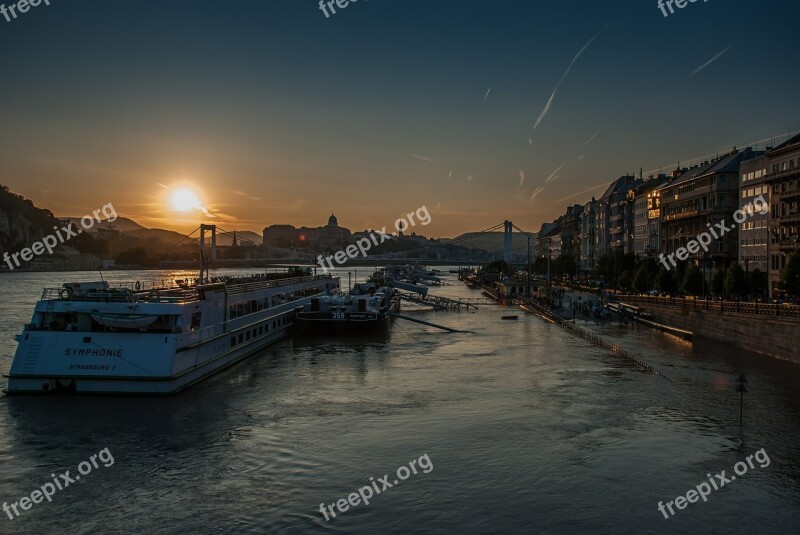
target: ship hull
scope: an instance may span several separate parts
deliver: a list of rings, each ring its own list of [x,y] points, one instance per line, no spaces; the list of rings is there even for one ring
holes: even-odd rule
[[[327,277],[306,277],[281,280],[259,280],[238,284],[202,286],[194,299],[180,301],[168,295],[145,300],[121,300],[110,302],[74,298],[65,294],[55,299],[48,290],[37,304],[32,321],[16,339],[19,344],[7,378],[9,395],[27,394],[164,395],[174,394],[216,373],[245,359],[287,336],[293,331],[296,313],[315,296],[326,294],[338,285],[338,280]],[[152,327],[107,325],[97,321],[97,317],[123,318],[149,314],[160,318]]]

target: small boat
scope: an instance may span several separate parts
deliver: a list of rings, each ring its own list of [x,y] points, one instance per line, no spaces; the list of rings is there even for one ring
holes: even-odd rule
[[[99,324],[108,327],[126,329],[145,329],[154,323],[159,319],[159,315],[129,314],[103,314],[98,313],[94,314],[90,314],[91,318]]]
[[[297,313],[296,318],[299,326],[313,331],[324,332],[340,332],[377,330],[387,328],[391,321],[394,314],[400,311],[400,296],[390,287],[384,286],[378,287],[373,283],[363,283],[356,285],[350,293],[314,298]]]

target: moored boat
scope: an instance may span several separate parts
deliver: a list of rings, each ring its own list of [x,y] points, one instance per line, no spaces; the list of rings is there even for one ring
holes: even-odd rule
[[[37,394],[59,392],[82,394],[170,394],[175,393],[247,357],[291,333],[296,312],[312,299],[338,291],[339,279],[329,275],[315,276],[310,271],[242,277],[208,278],[207,267],[194,282],[142,291],[138,282],[126,288],[112,288],[107,282],[69,283],[60,288],[45,289],[22,333],[15,336],[18,345],[8,377],[8,394]]]
[[[383,286],[379,287],[372,283],[364,283],[356,285],[350,293],[313,298],[297,314],[297,321],[302,327],[319,332],[337,332],[378,330],[388,328],[393,318],[393,314],[400,312],[400,297],[391,287]]]

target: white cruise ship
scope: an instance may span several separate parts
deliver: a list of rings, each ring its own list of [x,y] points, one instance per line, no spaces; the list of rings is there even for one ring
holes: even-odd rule
[[[81,394],[173,394],[285,337],[294,323],[295,313],[313,298],[331,294],[339,288],[339,279],[329,276],[259,276],[235,279],[207,279],[201,271],[201,282],[190,284],[179,282],[174,287],[140,291],[135,286],[111,289],[106,282],[64,284],[62,288],[46,289],[35,307],[32,320],[16,338],[19,344],[8,376],[7,394],[76,393]]]

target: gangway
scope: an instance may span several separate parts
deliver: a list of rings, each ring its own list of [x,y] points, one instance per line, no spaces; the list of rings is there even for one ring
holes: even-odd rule
[[[406,292],[398,292],[399,296],[406,301],[425,306],[430,306],[435,310],[452,310],[459,311],[463,309],[469,310],[471,308],[478,309],[478,305],[498,305],[495,301],[489,298],[475,298],[449,297],[433,295],[428,295],[424,296],[417,294]]]

